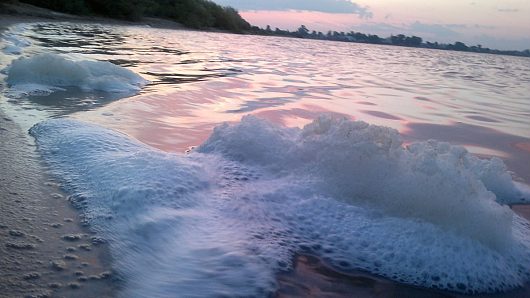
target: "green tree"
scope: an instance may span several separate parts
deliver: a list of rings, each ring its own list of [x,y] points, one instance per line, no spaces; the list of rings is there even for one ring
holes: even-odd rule
[[[309,30],[305,25],[301,25],[297,30],[296,32],[296,36],[301,37],[305,37],[309,34]]]

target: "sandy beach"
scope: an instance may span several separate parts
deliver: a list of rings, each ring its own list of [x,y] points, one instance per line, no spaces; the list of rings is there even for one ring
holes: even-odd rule
[[[30,137],[0,110],[0,136],[2,143],[0,150],[0,167],[2,171],[0,178],[0,240],[1,244],[0,249],[0,297],[49,297],[56,296],[73,297],[111,297],[113,292],[112,275],[105,245],[98,245],[97,236],[83,227],[77,213],[70,205],[65,195],[51,178],[44,174],[45,170],[40,162]]]

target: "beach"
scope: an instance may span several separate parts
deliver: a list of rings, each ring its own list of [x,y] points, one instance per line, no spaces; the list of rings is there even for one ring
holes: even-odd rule
[[[115,289],[109,255],[105,244],[100,244],[96,235],[83,226],[79,214],[71,205],[66,195],[52,177],[46,174],[46,170],[36,151],[33,139],[0,109],[0,170],[0,244],[0,297],[113,297]],[[0,19],[0,33],[7,27],[14,24],[47,20],[53,20],[42,15],[38,16],[24,15],[9,15],[1,14]]]
[[[97,237],[81,224],[79,214],[72,208],[65,195],[51,177],[45,174],[46,171],[35,151],[35,147],[30,137],[0,111],[0,136],[2,143],[0,150],[0,166],[2,173],[0,180],[0,240],[2,244],[0,248],[0,292],[2,297],[51,297],[55,295],[73,297],[111,297],[114,289],[109,257],[104,244],[98,246]]]
[[[0,149],[0,168],[2,172],[0,179],[0,244],[0,269],[0,296],[10,297],[17,296],[40,297],[115,297],[120,289],[120,279],[112,269],[113,260],[106,243],[102,243],[101,238],[87,227],[80,211],[73,208],[66,193],[62,191],[58,182],[51,177],[38,152],[33,137],[20,127],[0,109],[0,138],[2,142]],[[275,277],[278,287],[276,297],[365,297],[466,297],[466,295],[451,292],[406,285],[363,271],[340,271],[320,257],[309,254],[298,254],[293,257],[293,270],[280,272]],[[33,11],[17,15],[1,15],[0,20],[0,30],[13,24],[45,21],[52,22],[65,20],[62,15],[57,16],[43,10],[37,14]],[[498,294],[477,295],[473,297],[530,297],[530,288],[527,282],[525,287]],[[70,16],[65,19],[74,22],[89,22],[120,25],[128,25],[132,23],[102,19],[81,18]],[[151,20],[140,24],[157,27],[181,29],[178,24],[171,24],[161,20]],[[512,207],[521,216],[530,219],[527,204]],[[109,118],[110,111],[97,116]],[[142,141],[149,140],[150,136],[146,133]]]

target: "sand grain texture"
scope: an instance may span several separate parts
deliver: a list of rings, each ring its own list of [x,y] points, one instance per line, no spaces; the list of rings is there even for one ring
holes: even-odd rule
[[[113,297],[114,287],[112,279],[94,278],[88,279],[89,276],[98,276],[110,270],[106,245],[95,246],[91,244],[91,232],[80,225],[78,214],[70,205],[56,183],[45,174],[45,169],[39,160],[31,138],[0,110],[0,281],[0,297]],[[80,235],[80,239],[75,243],[63,240],[64,235]],[[79,287],[67,286],[72,283],[78,283]]]

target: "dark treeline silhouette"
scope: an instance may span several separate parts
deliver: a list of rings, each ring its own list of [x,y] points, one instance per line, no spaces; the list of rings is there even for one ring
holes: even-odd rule
[[[236,10],[230,7],[224,7],[207,0],[20,0],[23,2],[42,7],[62,12],[79,15],[96,15],[134,21],[141,19],[143,17],[157,17],[170,19],[180,23],[188,27],[200,29],[215,28],[241,33],[250,31],[250,24],[243,19]]]
[[[462,42],[458,41],[453,44],[446,44],[435,42],[424,42],[421,37],[413,36],[408,36],[401,34],[397,35],[393,35],[387,38],[383,38],[376,35],[366,34],[352,31],[346,32],[329,31],[325,33],[309,30],[305,25],[301,25],[296,31],[283,30],[278,28],[272,29],[268,24],[265,29],[254,26],[250,27],[253,34],[313,39],[363,43],[391,45],[411,47],[416,47],[447,50],[506,55],[526,57],[530,57],[530,50],[519,51],[511,50],[499,50],[487,48],[480,45],[473,46],[469,46]]]

